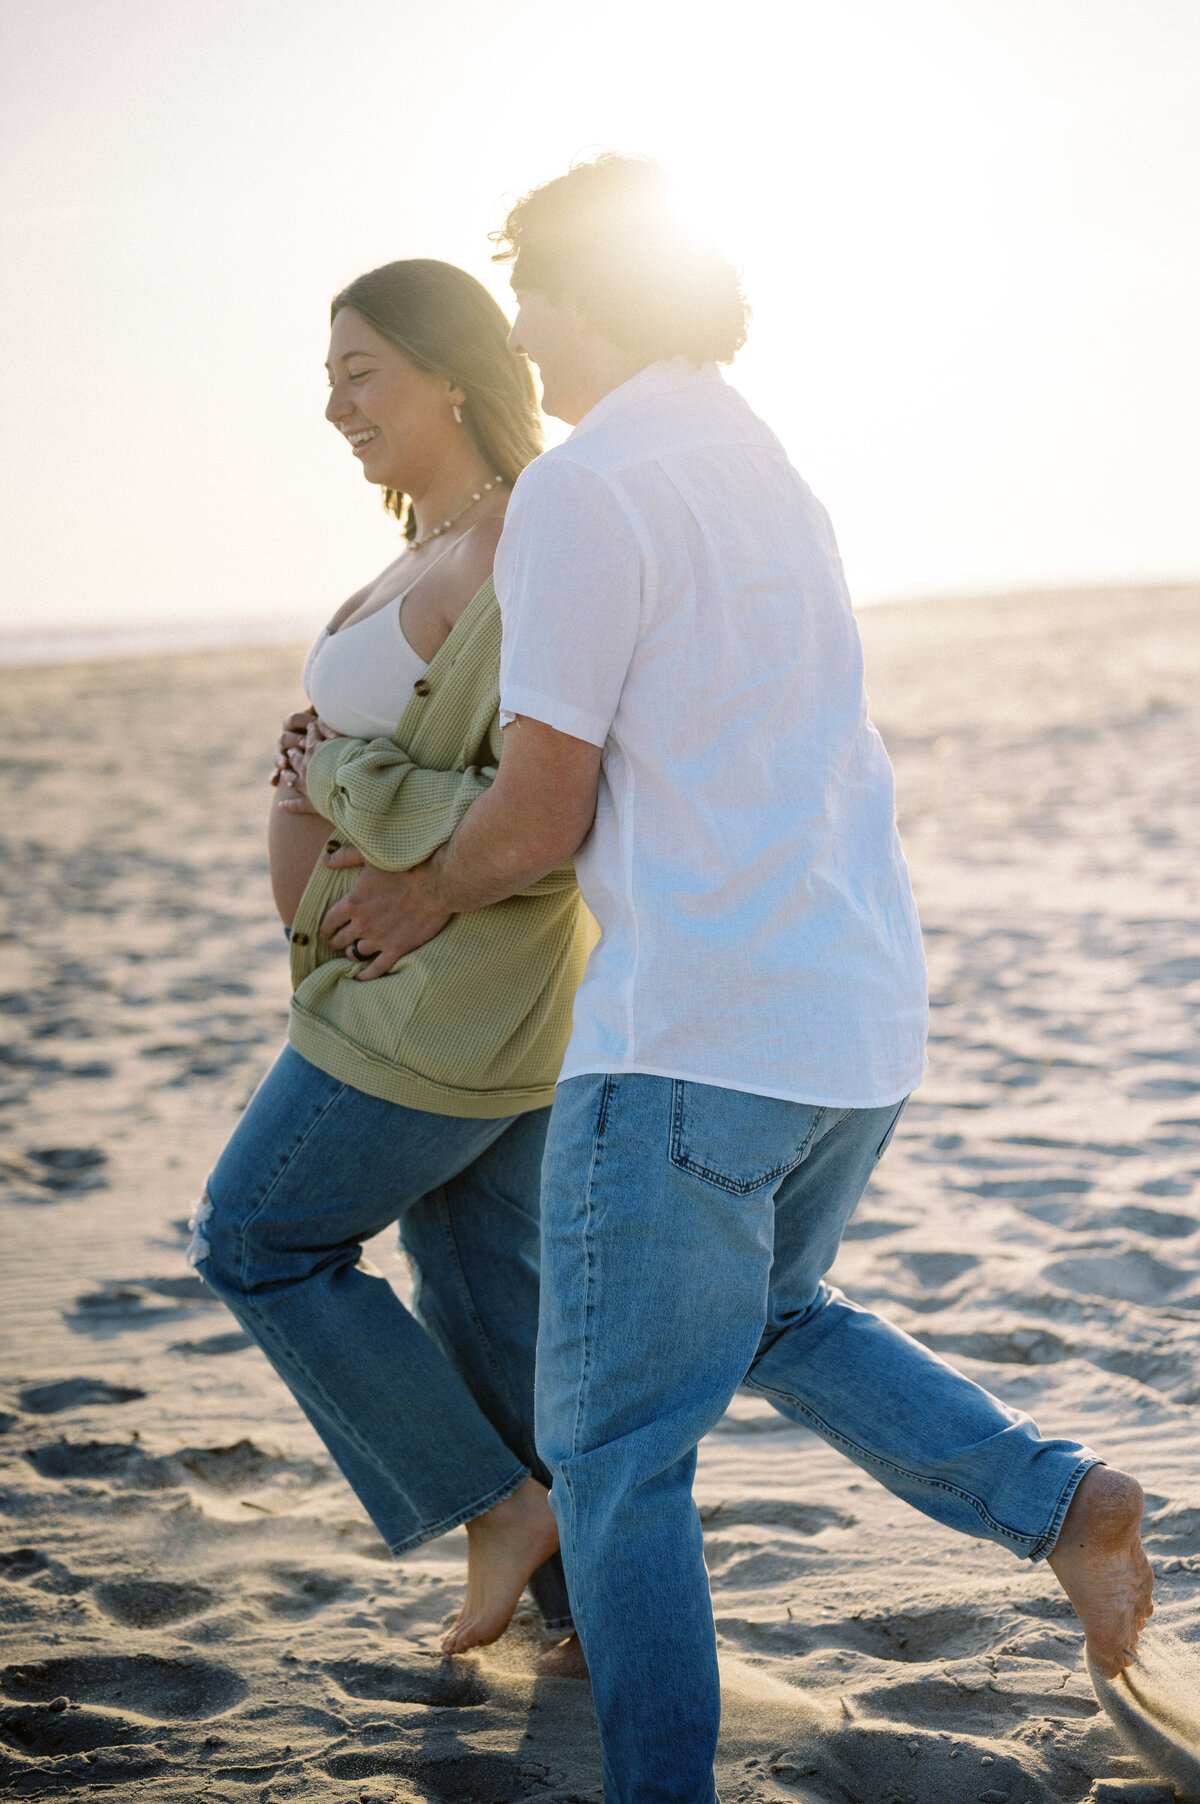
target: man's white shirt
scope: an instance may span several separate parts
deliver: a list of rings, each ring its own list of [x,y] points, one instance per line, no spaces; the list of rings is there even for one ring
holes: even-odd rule
[[[895,824],[891,765],[866,712],[860,645],[829,520],[771,433],[715,368],[678,359],[649,366],[594,406],[566,441],[529,465],[515,484],[494,567],[502,618],[501,721],[524,715],[603,748],[595,825],[574,859],[582,894],[602,930],[578,994],[562,1079],[589,1073],[645,1072],[831,1107],[882,1107],[910,1093],[922,1074],[928,1003],[919,926]]]

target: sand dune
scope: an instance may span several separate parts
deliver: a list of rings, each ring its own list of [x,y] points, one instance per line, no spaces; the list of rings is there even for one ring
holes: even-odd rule
[[[298,654],[277,648],[7,672],[0,1059],[0,1216],[5,1248],[0,1356],[0,1787],[11,1794],[225,1801],[599,1800],[599,1770],[587,1687],[532,1675],[541,1635],[524,1611],[498,1647],[447,1667],[434,1650],[465,1577],[463,1531],[393,1563],[276,1377],[182,1261],[187,1209],[284,1027],[287,975],[262,857],[263,777],[277,719],[297,697]],[[899,812],[926,928],[935,1008],[931,1068],[848,1234],[835,1276],[1054,1432],[1076,1433],[1144,1478],[1160,1623],[1190,1645],[1200,1640],[1200,809],[1195,772],[1200,680],[1200,590],[1171,589],[934,603],[864,613],[872,708],[898,766]],[[1095,1701],[1075,1621],[1050,1575],[916,1517],[819,1441],[745,1396],[702,1448],[698,1485],[728,1697],[719,1782],[725,1804],[1003,1804],[1184,1798],[1134,1757]],[[403,1289],[402,1263],[383,1239],[370,1256]]]

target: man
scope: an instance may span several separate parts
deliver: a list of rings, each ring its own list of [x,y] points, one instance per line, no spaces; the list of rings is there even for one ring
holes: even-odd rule
[[[511,342],[539,366],[546,408],[576,430],[519,478],[495,564],[504,624],[501,682],[505,745],[498,778],[429,863],[402,875],[368,872],[322,925],[335,947],[377,952],[364,975],[379,975],[452,916],[516,893],[574,852],[581,889],[602,930],[578,999],[543,1170],[543,1256],[537,1421],[575,1614],[593,1678],[609,1804],[711,1804],[720,1697],[711,1608],[691,1487],[697,1445],[743,1382],[830,1440],[899,1495],[939,1521],[1049,1562],[1081,1615],[1092,1657],[1110,1674],[1126,1664],[1150,1605],[1151,1575],[1138,1539],[1142,1491],[1080,1444],[1051,1440],[916,1343],[823,1283],[845,1226],[922,1070],[926,998],[918,925],[894,825],[891,767],[865,712],[860,649],[830,525],[775,438],[717,372],[743,342],[745,310],[733,270],[672,227],[657,165],[607,156],[535,191],[512,211],[502,235],[519,309]],[[531,1563],[545,1556],[547,1523],[534,1512],[476,1524],[463,1646],[499,1634]]]

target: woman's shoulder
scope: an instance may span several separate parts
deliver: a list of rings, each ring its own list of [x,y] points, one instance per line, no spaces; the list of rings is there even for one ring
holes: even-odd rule
[[[471,593],[476,592],[492,573],[496,551],[504,524],[504,514],[488,516],[471,528],[455,543],[445,560],[448,572],[465,584],[472,584]]]
[[[494,516],[482,521],[461,537],[445,555],[431,576],[438,579],[439,601],[448,619],[456,619],[470,604],[492,577],[496,549],[503,526],[503,516]]]

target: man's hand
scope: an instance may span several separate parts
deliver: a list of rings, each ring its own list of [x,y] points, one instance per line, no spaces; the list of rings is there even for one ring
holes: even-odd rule
[[[426,862],[407,872],[386,872],[368,865],[352,890],[324,916],[320,930],[335,950],[359,957],[362,978],[383,977],[401,957],[435,937],[455,914],[490,906],[531,886],[576,851],[590,830],[596,807],[601,748],[520,715],[506,730],[498,775],[490,788],[470,805],[450,839]],[[356,848],[348,846],[326,854],[322,861],[329,869],[342,869],[364,862]]]
[[[363,873],[348,894],[328,910],[321,923],[320,932],[336,951],[357,959],[362,967],[356,975],[363,980],[385,976],[401,957],[435,937],[453,916],[436,902],[427,863],[407,872],[386,872],[367,864],[354,846],[346,846],[324,856],[321,863],[333,870],[363,865]]]

